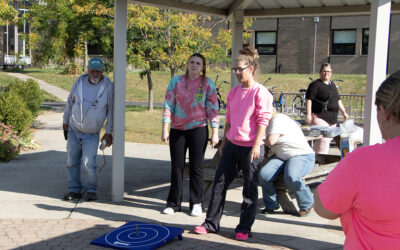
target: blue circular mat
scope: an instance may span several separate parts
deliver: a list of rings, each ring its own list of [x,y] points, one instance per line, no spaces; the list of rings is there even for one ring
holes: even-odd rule
[[[137,222],[132,221],[96,239],[91,242],[93,244],[119,249],[154,249],[163,245],[176,237],[182,240],[182,234],[184,230],[180,228]]]

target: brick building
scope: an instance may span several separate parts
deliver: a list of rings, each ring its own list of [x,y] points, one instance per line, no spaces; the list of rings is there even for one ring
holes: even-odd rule
[[[357,16],[333,16],[311,17],[273,18],[257,18],[253,23],[251,29],[253,33],[252,39],[247,43],[257,48],[260,54],[260,69],[262,73],[271,73],[275,72],[288,73],[304,73],[308,74],[313,73],[313,64],[314,66],[314,72],[318,73],[320,64],[327,62],[331,63],[336,73],[351,74],[366,74],[367,70],[367,63],[369,28],[369,15],[359,15]],[[391,73],[400,68],[400,18],[400,14],[391,14],[391,21],[388,64],[388,73]]]

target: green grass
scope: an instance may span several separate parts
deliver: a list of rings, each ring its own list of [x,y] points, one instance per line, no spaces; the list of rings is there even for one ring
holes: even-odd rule
[[[299,89],[306,88],[310,82],[309,77],[317,79],[320,75],[297,74],[260,74],[255,77],[261,83],[271,76],[271,80],[265,85],[272,86],[276,86],[275,93],[286,92],[298,92]],[[46,69],[30,68],[18,72],[46,81],[69,91],[77,77],[76,75],[61,74],[62,69]],[[147,78],[141,79],[138,72],[127,72],[126,79],[126,101],[148,101],[148,89]],[[342,82],[337,82],[341,94],[365,94],[366,75],[338,75],[334,74],[332,78],[345,80]],[[163,102],[166,89],[170,79],[170,72],[152,72],[153,88],[154,92],[153,94],[155,102]],[[226,71],[222,72],[209,72],[207,76],[215,81],[217,74],[218,76],[217,87],[223,80],[230,82],[230,73]],[[220,91],[225,100],[231,85],[225,84],[221,84]],[[112,80],[113,74],[107,74]]]
[[[162,124],[161,120],[162,116],[162,108],[157,108],[150,112],[144,107],[127,107],[126,112],[125,133],[126,141],[142,143],[161,144],[161,132]]]
[[[62,70],[60,69],[54,69],[46,68],[42,69],[36,68],[29,68],[25,69],[16,71],[19,73],[25,74],[35,78],[43,80],[52,84],[56,86],[60,87],[69,91],[72,86],[72,85],[76,78],[76,75],[64,74],[62,74]]]
[[[144,143],[161,144],[161,123],[162,111],[159,107],[149,113],[146,107],[127,107],[126,112],[125,135],[126,141]],[[271,76],[271,80],[265,85],[272,86],[276,86],[275,93],[286,92],[296,93],[301,88],[306,88],[310,82],[309,77],[317,79],[320,75],[296,74],[260,74],[255,77],[261,83]],[[69,91],[77,76],[62,74],[60,69],[46,69],[30,68],[18,72],[23,73],[36,78],[44,80],[50,83],[63,88]],[[140,79],[138,72],[127,72],[126,80],[126,101],[148,101],[148,91],[147,78]],[[336,83],[339,87],[340,94],[365,94],[366,75],[338,75],[334,74],[332,79],[341,79],[345,81]],[[170,72],[152,72],[152,76],[154,92],[154,102],[163,102],[166,89],[170,79]],[[226,71],[224,72],[208,72],[207,76],[213,80],[218,76],[217,87],[224,80],[230,82],[230,73]],[[230,87],[227,83],[220,86],[220,92],[225,100]],[[107,74],[112,79],[113,75]],[[0,75],[3,80],[3,74]]]
[[[10,83],[14,82],[16,78],[10,76],[5,73],[0,71],[0,87],[8,86]]]
[[[11,83],[15,81],[17,78],[10,76],[5,73],[0,71],[0,87],[7,86]],[[61,100],[55,96],[50,94],[45,91],[42,90],[42,92],[44,96],[44,102],[49,102],[53,101],[54,102],[59,102],[63,100]]]

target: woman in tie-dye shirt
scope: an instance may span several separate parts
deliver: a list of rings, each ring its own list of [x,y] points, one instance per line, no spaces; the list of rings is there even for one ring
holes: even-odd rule
[[[176,76],[172,78],[166,91],[162,121],[163,123],[161,140],[170,145],[171,165],[171,184],[166,207],[163,211],[164,214],[172,214],[177,211],[181,211],[183,173],[185,158],[185,153],[189,148],[190,179],[190,198],[189,202],[192,216],[200,216],[202,213],[202,203],[204,186],[203,173],[203,165],[204,155],[208,139],[208,121],[212,129],[211,144],[213,146],[219,142],[218,133],[219,120],[218,115],[218,103],[215,86],[213,81],[206,77],[206,62],[203,55],[196,53],[189,58],[187,70],[185,75]],[[169,133],[169,123],[171,128]]]

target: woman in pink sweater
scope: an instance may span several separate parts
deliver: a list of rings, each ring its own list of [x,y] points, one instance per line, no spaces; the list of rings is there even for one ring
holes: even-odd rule
[[[400,249],[400,160],[399,154],[400,150],[400,69],[382,83],[376,93],[377,119],[384,143],[361,147],[346,155],[330,173],[324,182],[314,191],[315,205],[315,211],[322,217],[329,219],[335,219],[339,217],[346,237],[344,244],[344,249]]]
[[[265,131],[272,113],[272,104],[273,98],[266,88],[255,81],[254,74],[258,67],[258,55],[256,50],[248,47],[241,50],[239,56],[236,61],[236,66],[232,70],[241,84],[232,88],[227,97],[227,107],[224,137],[219,150],[222,155],[219,165],[216,171],[212,193],[205,221],[202,225],[195,228],[195,232],[199,234],[214,233],[219,231],[220,227],[220,220],[223,212],[227,189],[237,174],[239,170],[242,170],[244,183],[243,188],[243,201],[241,207],[240,221],[235,230],[237,240],[247,240],[255,219],[258,199],[258,180],[259,166],[264,156],[264,147],[263,140],[265,137]]]

